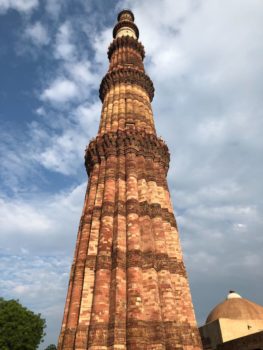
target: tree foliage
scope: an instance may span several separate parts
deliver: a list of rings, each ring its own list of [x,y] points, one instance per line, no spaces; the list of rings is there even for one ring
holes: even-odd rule
[[[36,350],[38,347],[44,336],[44,330],[46,326],[45,320],[41,318],[41,314],[35,314],[31,311],[21,305],[19,301],[13,300],[5,300],[2,298],[0,298],[0,350]]]
[[[52,344],[51,344],[44,350],[57,350],[57,349],[56,345]]]

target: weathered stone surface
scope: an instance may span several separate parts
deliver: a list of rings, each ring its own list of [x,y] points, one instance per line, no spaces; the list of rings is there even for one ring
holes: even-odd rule
[[[126,155],[131,152],[137,156],[142,156],[145,158],[150,159],[156,163],[158,163],[162,166],[165,176],[169,167],[170,155],[167,147],[163,140],[157,137],[153,134],[148,134],[143,131],[139,132],[136,130],[128,130],[124,131],[111,132],[97,136],[97,138],[91,141],[86,151],[85,162],[88,174],[90,174],[94,164],[100,163],[101,159],[106,159],[110,156],[117,157],[121,155]],[[143,177],[147,177],[153,181],[159,178],[159,174],[155,172],[149,172],[145,166]],[[118,171],[123,169],[115,169],[110,173],[114,178],[118,173]],[[138,160],[134,158],[134,164],[137,164]],[[149,165],[153,167],[153,163]],[[136,176],[137,174],[137,168],[136,170]]]
[[[263,331],[259,331],[259,332],[232,340],[218,345],[216,349],[217,350],[261,350],[263,347]]]
[[[103,102],[106,95],[109,90],[116,85],[124,84],[128,84],[137,85],[143,88],[147,93],[151,102],[154,96],[154,89],[153,84],[150,78],[143,72],[139,69],[135,69],[131,66],[136,64],[137,60],[134,59],[128,67],[116,69],[116,70],[109,71],[103,79],[101,83],[99,93],[101,101]],[[127,59],[129,57],[127,54]],[[141,68],[140,66],[137,68]]]
[[[127,48],[131,48],[138,52],[141,56],[142,61],[143,60],[145,56],[144,46],[137,40],[132,37],[128,36],[124,36],[114,40],[110,45],[108,49],[108,57],[110,61],[112,56],[116,51],[120,52],[122,48],[123,49],[126,50]],[[139,62],[140,66],[142,63],[143,62]]]
[[[145,74],[143,65],[144,49],[134,36],[121,36],[127,26],[127,32],[138,34],[132,13],[126,9],[119,16],[120,21],[114,28],[118,36],[109,47],[110,68],[101,85],[100,92],[103,103],[98,136],[90,142],[85,155],[85,164],[89,177],[89,181],[83,211],[80,222],[74,258],[71,271],[62,327],[58,346],[58,350],[120,350],[125,349],[162,350],[166,349],[200,350],[201,346],[193,309],[188,281],[181,250],[177,228],[166,178],[170,157],[166,143],[156,135],[151,104],[154,91],[152,82]]]

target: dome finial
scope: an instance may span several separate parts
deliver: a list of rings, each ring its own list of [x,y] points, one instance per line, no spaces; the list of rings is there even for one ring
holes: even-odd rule
[[[134,22],[134,16],[133,12],[129,9],[123,9],[118,15],[117,20],[118,18],[118,22],[122,21],[123,20],[127,20],[133,22]]]
[[[232,290],[230,290],[228,296],[227,294],[227,299],[242,298],[239,294]]]

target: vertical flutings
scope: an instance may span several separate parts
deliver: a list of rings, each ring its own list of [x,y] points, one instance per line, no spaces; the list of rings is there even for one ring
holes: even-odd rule
[[[151,104],[154,94],[153,84],[143,68],[144,48],[138,40],[139,34],[132,12],[124,9],[118,16],[118,21],[113,30],[114,39],[109,48],[108,55],[110,62],[109,69],[102,81],[99,93],[103,103],[100,124],[97,137],[89,143],[85,156],[85,165],[90,178],[88,186],[75,249],[58,349],[63,350],[169,350],[175,349],[190,350],[202,350],[195,319],[188,280],[184,264],[177,226],[173,210],[166,177],[170,158],[167,146],[156,134]]]

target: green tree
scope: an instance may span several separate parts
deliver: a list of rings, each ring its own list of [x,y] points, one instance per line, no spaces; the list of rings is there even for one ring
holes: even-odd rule
[[[2,298],[0,298],[0,350],[36,350],[45,335],[44,330],[46,326],[45,320],[41,318],[40,314],[35,314],[31,311],[21,305],[19,301],[13,300],[5,300]]]
[[[57,350],[57,349],[56,345],[52,344],[51,344],[44,350]]]

